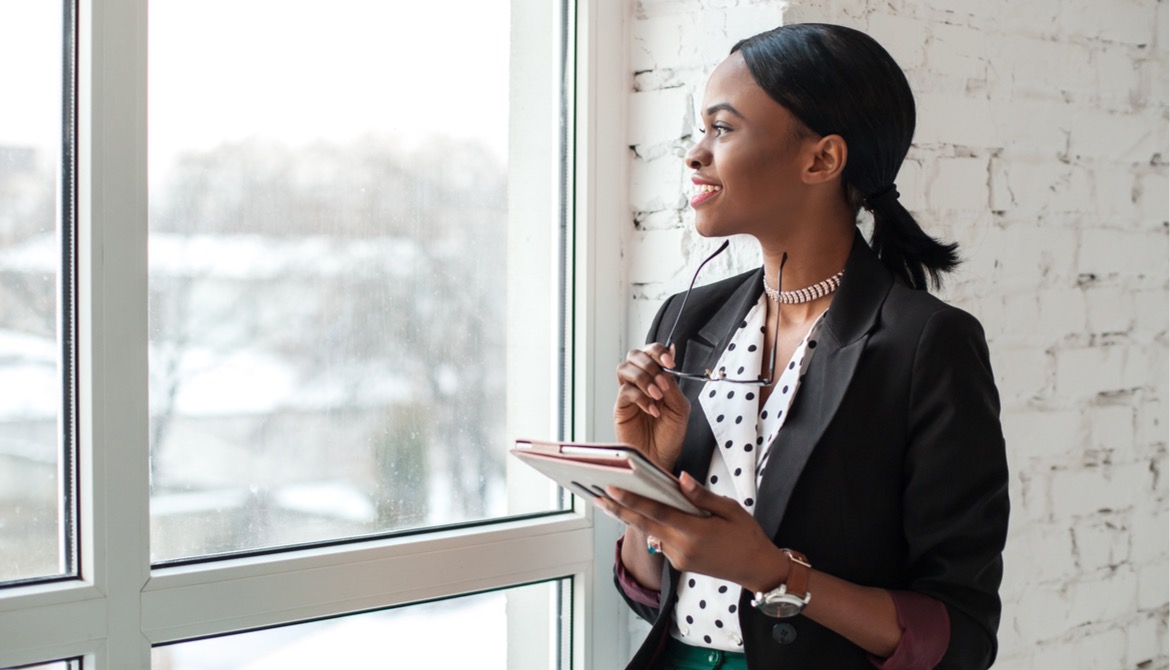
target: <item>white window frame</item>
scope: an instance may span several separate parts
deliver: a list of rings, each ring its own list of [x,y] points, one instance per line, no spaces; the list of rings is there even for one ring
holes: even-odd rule
[[[86,670],[149,668],[152,645],[567,577],[572,579],[572,669],[622,667],[628,647],[624,610],[610,580],[615,523],[577,498],[570,513],[411,536],[151,570],[149,539],[147,340],[146,52],[147,0],[80,0],[78,10],[78,405],[81,579],[0,588],[0,667],[82,656]],[[574,6],[575,79],[569,96],[575,115],[571,211],[573,218],[571,340],[571,431],[578,439],[605,439],[612,435],[611,409],[616,387],[613,368],[623,355],[626,283],[620,254],[623,231],[630,218],[626,195],[625,108],[629,84],[626,52],[629,6],[624,0],[576,0]]]

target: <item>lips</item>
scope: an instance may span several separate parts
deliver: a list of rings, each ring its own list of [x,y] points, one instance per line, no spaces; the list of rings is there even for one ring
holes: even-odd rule
[[[704,182],[696,181],[694,183],[695,190],[690,200],[690,206],[695,207],[716,196],[722,191],[722,186],[715,184]]]

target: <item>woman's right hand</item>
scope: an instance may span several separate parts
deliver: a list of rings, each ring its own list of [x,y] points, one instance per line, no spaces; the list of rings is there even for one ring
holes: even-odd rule
[[[680,389],[675,378],[663,370],[674,367],[673,349],[667,350],[662,344],[654,343],[644,348],[629,351],[626,360],[616,368],[619,387],[614,412],[616,437],[621,442],[634,447],[658,466],[668,471],[672,471],[681,450],[690,411],[690,403]]]

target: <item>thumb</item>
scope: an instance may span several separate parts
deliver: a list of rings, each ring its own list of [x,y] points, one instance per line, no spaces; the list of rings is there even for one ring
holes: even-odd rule
[[[687,472],[683,472],[680,478],[680,488],[687,499],[699,507],[708,510],[721,516],[726,517],[732,512],[740,509],[737,502],[729,498],[717,494],[704,487]]]

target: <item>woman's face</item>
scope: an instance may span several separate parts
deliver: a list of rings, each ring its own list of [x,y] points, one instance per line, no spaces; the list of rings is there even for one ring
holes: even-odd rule
[[[701,110],[703,132],[698,143],[686,154],[685,161],[695,172],[691,178],[695,186],[690,202],[695,211],[697,229],[703,236],[724,236],[743,233],[765,238],[787,227],[787,220],[799,215],[803,191],[801,177],[803,164],[810,154],[805,150],[817,141],[785,108],[771,98],[754,80],[742,56],[734,52],[715,69],[708,81]]]

